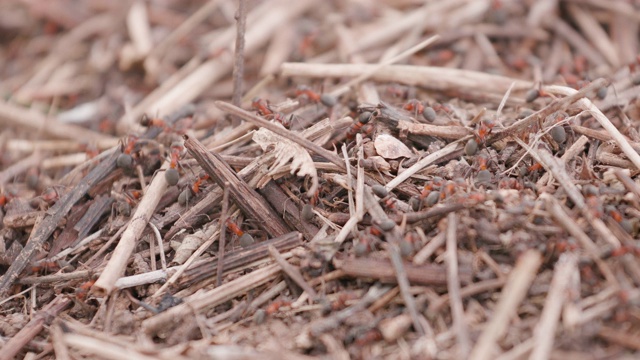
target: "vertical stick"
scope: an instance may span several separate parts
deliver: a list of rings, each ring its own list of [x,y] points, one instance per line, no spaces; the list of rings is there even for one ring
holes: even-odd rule
[[[228,215],[229,191],[230,183],[225,181],[223,194],[222,207],[220,221],[220,232],[219,247],[217,267],[216,276],[216,287],[221,285],[225,249],[226,241],[226,230],[225,228]]]
[[[238,10],[235,17],[237,22],[235,48],[233,71],[233,90],[232,103],[236,106],[240,107],[242,98],[243,88],[244,56],[245,38],[246,16],[246,7],[245,0],[238,0]],[[240,119],[235,117],[233,121],[239,123],[233,125],[239,125]]]

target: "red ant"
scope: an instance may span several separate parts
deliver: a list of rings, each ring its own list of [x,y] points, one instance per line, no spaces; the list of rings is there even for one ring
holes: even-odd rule
[[[164,120],[157,118],[152,118],[147,115],[148,114],[143,114],[141,120],[140,119],[140,124],[145,127],[159,127],[165,129],[168,127]]]
[[[494,122],[490,120],[481,120],[477,125],[474,134],[475,139],[478,144],[484,144],[486,140],[488,135],[492,132],[492,130],[495,126]]]
[[[351,126],[348,130],[346,136],[348,140],[353,140],[359,132],[363,132],[366,134],[370,133],[372,129],[371,127],[367,127],[373,115],[369,112],[363,112],[358,118]]]
[[[184,146],[180,143],[173,143],[170,148],[170,168],[174,169],[177,167],[179,159],[184,152]]]
[[[3,207],[16,196],[14,194],[9,193],[3,192],[1,193],[0,194],[0,207]]]
[[[527,168],[527,172],[531,173],[532,172],[538,171],[543,169],[543,166],[539,163],[536,162]]]
[[[299,86],[295,91],[295,96],[298,98],[304,97],[308,99],[310,101],[314,103],[316,103],[320,102],[321,97],[322,96],[309,88],[305,86]]]
[[[256,97],[252,101],[252,108],[257,111],[259,115],[269,119],[269,118],[274,120],[282,124],[285,128],[289,128],[291,124],[291,120],[286,118],[286,117],[283,113],[273,111],[266,100],[261,99]]]
[[[253,109],[257,111],[259,115],[264,116],[269,116],[274,114],[273,110],[270,107],[267,101],[257,97],[252,100],[252,101],[251,105]]]
[[[359,346],[364,346],[371,343],[377,342],[383,339],[383,337],[381,333],[378,329],[374,328],[372,328],[361,335],[357,337],[356,341],[355,339],[355,344]]]
[[[127,136],[126,140],[122,145],[122,150],[123,154],[125,154],[130,155],[133,151],[139,139],[139,137],[135,135],[131,134]]]
[[[481,170],[486,170],[488,169],[488,165],[489,159],[484,155],[481,154],[476,157],[476,158],[478,169],[478,170],[483,171]]]
[[[174,186],[178,183],[180,176],[178,170],[177,171],[178,162],[184,151],[184,146],[180,143],[173,143],[170,148],[170,168],[165,171],[165,178],[167,182],[170,186]]]
[[[85,300],[92,286],[95,284],[96,280],[92,280],[85,282],[80,285],[80,286],[76,291],[76,298],[81,301]]]
[[[358,298],[356,294],[347,292],[342,292],[344,293],[340,293],[337,299],[331,302],[330,306],[332,311],[337,311],[343,309],[346,305],[347,301],[352,300],[354,300]]]
[[[403,107],[403,109],[408,111],[413,112],[416,114],[423,113],[424,109],[424,106],[419,100],[413,99],[407,102]]]
[[[291,301],[282,300],[278,300],[273,302],[265,309],[266,314],[268,315],[272,315],[280,310],[280,308],[289,306],[291,305]]]
[[[501,189],[509,189],[522,190],[522,186],[518,180],[514,178],[504,178],[506,179],[501,179],[499,182],[498,188]]]
[[[57,262],[53,261],[43,261],[45,262],[40,262],[36,264],[29,269],[30,273],[33,274],[43,272],[51,273],[59,271],[61,268],[60,266]]]
[[[177,121],[172,125],[167,124],[164,120],[157,118],[150,118],[147,114],[143,114],[141,119],[140,124],[145,127],[158,127],[165,131],[171,131],[177,134],[184,134],[188,128],[190,128],[192,124],[192,119],[190,116],[182,118]]]
[[[200,187],[204,181],[208,180],[211,177],[207,174],[205,174],[197,179],[193,184],[191,188],[191,189],[195,195],[196,194],[199,193],[200,189]]]
[[[119,154],[116,160],[116,165],[121,168],[126,169],[132,169],[134,161],[132,154],[136,146],[139,141],[139,137],[135,135],[131,134],[126,137],[126,139],[123,143],[121,140],[121,146],[122,154]]]
[[[237,236],[239,237],[239,242],[242,247],[245,247],[250,245],[254,243],[255,242],[253,238],[250,234],[246,233],[240,229],[238,225],[233,222],[230,218],[228,218],[225,224],[228,229]]]

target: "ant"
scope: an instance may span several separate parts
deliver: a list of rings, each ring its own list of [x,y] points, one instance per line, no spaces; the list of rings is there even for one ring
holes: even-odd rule
[[[306,86],[299,86],[295,91],[295,96],[298,98],[305,98],[314,103],[319,103],[320,101],[321,95],[312,90]]]
[[[346,136],[348,140],[353,140],[358,133],[362,132],[368,135],[372,130],[372,126],[368,126],[371,119],[374,115],[370,112],[364,112],[359,115],[357,120],[353,122],[351,126],[348,130]]]
[[[92,286],[95,284],[96,280],[92,280],[85,282],[80,285],[80,286],[76,291],[76,298],[81,301],[85,300]]]
[[[120,214],[127,217],[130,216],[132,208],[142,196],[142,192],[139,190],[129,190],[124,192],[124,201],[120,201],[118,206],[118,210]]]
[[[253,99],[251,104],[253,109],[257,111],[258,114],[268,119],[272,119],[282,124],[285,128],[289,128],[291,125],[291,120],[286,117],[283,113],[277,112],[272,109],[267,101],[257,97]]]
[[[178,142],[174,142],[170,148],[170,168],[165,171],[165,178],[167,182],[170,186],[174,186],[178,183],[180,176],[178,170],[177,171],[178,162],[180,158],[184,152],[184,146]]]
[[[199,193],[202,183],[210,178],[209,174],[205,174],[198,177],[194,183],[189,187],[188,187],[181,192],[178,198],[179,204],[183,206],[187,204],[190,200],[192,196]]]
[[[484,145],[486,141],[488,135],[491,134],[493,128],[495,127],[495,123],[490,120],[486,119],[481,121],[476,125],[476,129],[474,133],[474,137],[477,143],[477,144]]]
[[[143,114],[140,121],[140,125],[147,127],[157,127],[162,129],[162,131],[168,132],[170,131],[176,134],[183,135],[185,134],[187,129],[191,127],[193,121],[191,116],[184,117],[176,121],[173,125],[167,124],[163,119],[157,118],[150,118],[147,114]]]
[[[123,142],[121,139],[121,149],[122,153],[117,157],[116,161],[116,165],[120,168],[130,170],[133,168],[134,160],[132,154],[135,148],[139,141],[139,137],[130,133]]]
[[[407,102],[403,107],[403,109],[408,111],[413,112],[416,114],[421,113],[423,113],[424,109],[424,105],[418,100],[416,99],[412,99]]]
[[[330,108],[336,105],[337,100],[334,96],[327,94],[319,94],[316,92],[305,86],[299,86],[295,91],[295,96],[300,99],[305,98],[314,103],[320,103],[326,107]]]
[[[15,198],[16,194],[15,193],[5,192],[4,191],[0,193],[0,207],[3,207],[14,198]]]
[[[43,261],[45,262],[40,262],[32,266],[29,270],[30,274],[43,273],[52,273],[61,270],[61,267],[57,262],[53,261]]]
[[[282,300],[278,300],[273,302],[265,309],[266,314],[268,315],[272,315],[277,312],[283,307],[287,307],[291,305],[291,301]]]
[[[228,229],[237,236],[239,237],[239,242],[242,247],[246,247],[254,243],[255,242],[253,238],[250,234],[246,233],[240,229],[238,225],[229,218],[227,218],[225,226],[226,225],[227,229]]]
[[[257,111],[259,115],[264,116],[269,116],[274,114],[274,111],[270,108],[269,103],[265,100],[264,100],[257,97],[252,100],[252,101],[251,105],[253,109]]]

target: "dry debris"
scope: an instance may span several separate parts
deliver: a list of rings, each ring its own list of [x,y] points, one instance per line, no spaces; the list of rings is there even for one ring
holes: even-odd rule
[[[0,5],[0,127],[0,359],[24,358],[187,359],[417,358],[462,359],[634,358],[640,351],[640,80],[639,3],[620,0],[492,0],[343,2],[293,1],[129,1],[125,2],[54,0],[45,2],[5,1]]]

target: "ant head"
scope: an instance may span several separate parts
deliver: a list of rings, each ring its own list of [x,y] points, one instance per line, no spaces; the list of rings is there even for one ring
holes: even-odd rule
[[[144,126],[145,127],[149,127],[152,123],[152,121],[149,116],[145,113],[146,114],[143,114],[140,120],[140,125]]]

